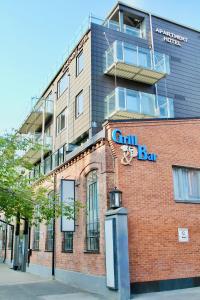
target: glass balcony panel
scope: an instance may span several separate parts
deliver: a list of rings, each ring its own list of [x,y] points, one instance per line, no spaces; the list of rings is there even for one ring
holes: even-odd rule
[[[154,53],[154,58],[155,66],[155,70],[158,72],[166,73],[169,74],[170,72],[170,67],[169,56],[161,53],[155,52]]]
[[[115,99],[115,93],[112,93],[109,97],[108,95],[107,101],[108,113],[109,115],[113,113],[115,110],[115,102],[116,104]]]
[[[135,37],[141,37],[141,30],[135,27],[134,27],[124,24],[124,32]]]
[[[155,95],[145,93],[141,93],[141,113],[145,115],[152,116],[156,116],[155,99]]]
[[[123,43],[119,41],[115,41],[116,48],[115,53],[116,51],[116,56],[117,60],[122,61],[124,60],[123,51],[124,53],[123,48]]]
[[[111,20],[109,20],[108,25],[109,28],[117,31],[120,31],[119,23],[115,21]]]
[[[107,97],[105,101],[107,103],[106,118],[136,118],[144,118],[144,116],[148,117],[161,118],[174,118],[174,112],[173,99],[162,96],[157,96],[153,94],[150,94],[128,89],[120,87],[116,88],[114,93]]]
[[[143,67],[151,69],[151,58],[149,49],[138,48],[138,65]]]
[[[174,118],[174,102],[172,98],[168,98],[168,104],[169,114],[169,118]]]
[[[45,112],[51,114],[53,113],[53,101],[51,100],[46,100],[45,103]]]
[[[107,50],[109,51],[106,51],[106,68],[107,68],[113,64],[114,62],[114,52],[113,47],[112,47]]]
[[[50,156],[48,157],[44,160],[44,173],[46,174],[52,170],[52,162],[51,158],[53,157]]]
[[[152,85],[156,83],[161,79],[165,77],[170,71],[169,57],[167,55],[156,52],[155,51],[155,55],[147,48],[140,47],[130,44],[119,41],[116,41],[112,44],[111,49],[107,49],[106,56],[107,54],[105,74],[124,78]],[[110,52],[110,59],[109,56],[109,50]]]
[[[139,93],[135,91],[131,90],[127,90],[126,95],[126,110],[132,112],[140,113],[140,104]]]
[[[125,89],[121,88],[119,88],[117,89],[118,95],[118,103],[119,109],[124,110],[126,109],[125,98]]]
[[[138,60],[137,57],[137,47],[132,47],[127,45],[129,44],[125,44],[124,47],[124,62],[128,64],[137,65]]]

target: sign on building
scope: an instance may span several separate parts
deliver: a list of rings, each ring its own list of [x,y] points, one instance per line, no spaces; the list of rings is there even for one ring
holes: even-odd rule
[[[178,228],[178,236],[179,242],[189,242],[189,235],[188,228]]]
[[[62,207],[61,226],[61,230],[62,232],[75,231],[75,181],[73,180],[61,179],[61,203]],[[71,219],[67,218],[64,214],[64,205],[68,205],[73,211],[73,216]]]

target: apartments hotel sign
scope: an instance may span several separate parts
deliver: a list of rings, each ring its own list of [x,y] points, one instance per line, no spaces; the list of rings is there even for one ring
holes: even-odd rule
[[[160,34],[164,36],[163,40],[168,43],[173,44],[177,46],[181,47],[184,42],[186,43],[188,42],[188,38],[178,34],[176,34],[172,32],[165,30],[164,30],[160,28],[156,28],[155,32],[156,31],[159,35]]]

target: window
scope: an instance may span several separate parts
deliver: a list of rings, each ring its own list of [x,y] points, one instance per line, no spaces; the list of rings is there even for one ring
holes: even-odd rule
[[[63,252],[72,252],[73,250],[73,232],[63,232],[63,236],[62,249]]]
[[[57,98],[59,98],[64,92],[68,87],[68,77],[67,73],[65,73],[58,82],[57,89]]]
[[[179,201],[200,202],[200,170],[196,169],[180,167],[173,167],[174,190],[174,192],[175,200]]]
[[[66,109],[60,113],[57,117],[57,123],[56,121],[57,127],[57,135],[65,128],[66,124]]]
[[[48,251],[53,251],[53,218],[48,225],[47,223],[46,239],[45,250]]]
[[[91,172],[90,172],[87,177],[87,206],[86,227],[86,250],[88,251],[92,251],[96,252],[99,251],[99,237],[100,233],[99,228],[99,217],[98,196],[98,188],[97,171],[95,170]]]
[[[81,51],[77,57],[76,60],[76,76],[78,76],[82,71],[84,66],[84,62],[83,51]]]
[[[39,250],[39,246],[40,234],[40,224],[38,221],[34,228],[33,243],[32,248],[33,246],[33,250]]]
[[[52,169],[52,156],[47,156],[49,157],[45,158],[44,163],[44,174],[45,174],[49,173]]]
[[[13,230],[11,226],[8,226],[9,229],[8,234],[8,249],[11,249],[12,248],[13,240]]]
[[[76,97],[76,118],[80,116],[79,115],[83,113],[83,91],[81,91]]]

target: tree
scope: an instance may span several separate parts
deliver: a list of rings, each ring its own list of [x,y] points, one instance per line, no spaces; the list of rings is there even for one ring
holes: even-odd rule
[[[53,200],[48,198],[49,190],[41,185],[35,186],[34,181],[30,182],[30,178],[27,176],[34,166],[21,154],[26,151],[27,151],[28,147],[37,147],[39,152],[39,146],[31,143],[30,139],[24,138],[15,132],[14,134],[6,134],[0,137],[0,210],[4,215],[6,219],[10,219],[19,215],[30,222],[38,218],[40,222],[44,220],[48,222],[54,217],[61,215],[61,208],[59,202],[59,197],[53,197]],[[41,180],[43,178],[38,176],[37,180]]]

